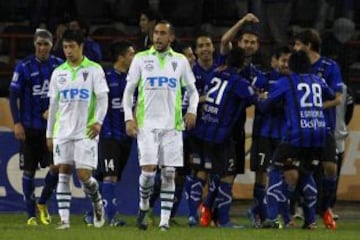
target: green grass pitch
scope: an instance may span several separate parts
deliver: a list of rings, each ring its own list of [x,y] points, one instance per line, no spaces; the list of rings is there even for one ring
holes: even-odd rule
[[[249,228],[243,229],[223,229],[211,227],[207,228],[197,227],[193,228],[189,228],[186,223],[186,218],[180,217],[176,219],[180,224],[176,226],[172,226],[168,232],[161,232],[156,226],[152,226],[146,231],[141,231],[136,228],[135,223],[135,216],[131,217],[123,217],[127,221],[127,225],[123,227],[111,227],[107,225],[100,229],[92,227],[87,227],[82,221],[82,215],[71,215],[71,228],[66,230],[56,230],[56,224],[59,220],[57,216],[53,216],[53,223],[47,226],[39,225],[34,227],[26,226],[25,222],[26,218],[24,214],[8,214],[0,213],[0,239],[9,240],[23,240],[59,240],[94,240],[98,239],[111,240],[116,240],[120,239],[125,240],[139,239],[160,240],[170,239],[173,240],[198,240],[202,239],[207,240],[243,240],[247,239],[254,240],[347,240],[355,240],[360,239],[360,220],[347,220],[343,219],[338,221],[338,229],[334,231],[325,229],[319,220],[317,230],[304,230],[299,227],[288,229],[280,229],[276,230],[270,229],[253,229]],[[234,219],[234,222],[244,225],[248,225],[247,219],[242,217]],[[297,224],[301,227],[301,221]]]

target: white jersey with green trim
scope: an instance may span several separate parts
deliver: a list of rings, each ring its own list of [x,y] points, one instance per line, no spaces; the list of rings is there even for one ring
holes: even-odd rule
[[[88,129],[93,123],[97,122],[95,114],[96,100],[96,95],[108,92],[109,90],[105,78],[104,72],[101,66],[85,57],[79,66],[75,68],[72,67],[66,62],[56,68],[53,73],[51,78],[48,96],[53,99],[57,99],[58,103],[58,110],[56,114],[53,137],[62,140],[74,140],[88,138],[87,133]]]
[[[196,81],[188,61],[185,56],[179,53],[175,52],[171,49],[166,52],[160,53],[152,47],[148,50],[140,52],[135,56],[130,67],[127,78],[128,82],[136,83],[138,86],[138,94],[136,112],[138,127],[146,129],[173,129],[184,130],[182,115],[181,102],[182,104],[181,88]]]

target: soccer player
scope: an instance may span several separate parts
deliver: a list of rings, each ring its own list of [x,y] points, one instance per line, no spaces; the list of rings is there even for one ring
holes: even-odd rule
[[[218,181],[214,193],[215,205],[217,216],[217,221],[218,227],[226,227],[235,228],[240,227],[230,222],[229,213],[232,201],[232,184],[236,174],[236,170],[235,145],[232,136],[232,132],[235,125],[243,117],[242,113],[246,107],[255,101],[257,97],[254,92],[249,82],[241,77],[240,72],[244,65],[245,59],[245,51],[238,47],[234,47],[228,54],[225,65],[214,70],[206,83],[204,96],[205,100],[202,113],[199,121],[194,131],[197,140],[194,149],[202,159],[204,159],[205,169],[214,176],[218,176]]]
[[[170,224],[178,225],[178,223],[175,219],[176,214],[179,206],[182,199],[182,195],[185,183],[186,176],[188,175],[191,170],[189,165],[189,159],[190,155],[189,150],[188,132],[184,131],[183,133],[184,167],[176,168],[175,183],[174,202],[170,217]],[[154,186],[149,200],[149,204],[150,208],[147,214],[147,220],[150,225],[154,224],[153,208],[154,208],[156,201],[160,196],[161,180],[161,172],[159,168],[156,174]],[[183,53],[188,60],[191,67],[191,69],[194,65],[196,59],[191,46],[180,43],[176,46],[179,51]],[[186,93],[186,89],[183,89],[182,112],[184,114],[186,114],[189,105],[188,96]]]
[[[103,197],[106,217],[110,226],[122,226],[127,223],[122,220],[114,218],[117,211],[115,191],[116,183],[121,180],[121,176],[129,157],[132,140],[126,134],[124,121],[124,116],[122,104],[122,98],[126,83],[126,75],[135,53],[134,46],[129,41],[120,41],[112,44],[110,49],[114,67],[106,71],[106,77],[110,92],[109,91],[108,111],[104,121],[100,135],[99,148],[99,164],[98,168],[95,172],[94,176],[100,184],[99,187]],[[84,222],[89,226],[93,225],[93,218],[92,209],[89,209],[84,217]]]
[[[193,138],[193,132],[191,131],[186,132],[187,137],[186,141],[189,148],[190,156],[190,160],[189,164],[192,170],[191,174],[186,177],[185,187],[189,210],[188,222],[189,226],[196,226],[200,220],[201,225],[206,226],[210,224],[211,220],[211,210],[213,206],[215,193],[211,190],[217,191],[215,187],[211,188],[203,204],[202,204],[202,195],[204,186],[208,180],[208,176],[204,161],[193,150],[193,146],[197,140]],[[214,59],[215,48],[213,43],[211,37],[205,34],[199,34],[195,41],[195,52],[197,59],[193,67],[193,71],[196,79],[196,86],[200,96],[205,94],[204,89],[206,81],[212,73],[219,65],[220,59]],[[199,219],[198,212],[199,205],[200,207],[200,212],[204,212],[206,216]],[[199,121],[199,117],[203,100],[201,100],[198,109],[198,117],[197,121]],[[210,184],[215,184],[217,183],[212,183],[210,178]]]
[[[133,45],[127,41],[122,41],[116,42],[111,46],[111,54],[114,62],[113,69],[106,71],[106,78],[110,90],[109,92],[108,111],[103,123],[102,129],[100,135],[99,149],[100,155],[100,160],[104,177],[102,188],[102,194],[104,202],[106,216],[110,226],[120,226],[126,223],[123,221],[114,219],[116,212],[116,200],[115,191],[116,183],[121,180],[121,176],[130,154],[132,140],[126,134],[124,119],[124,114],[122,104],[123,93],[126,85],[126,76],[135,52]]]
[[[41,223],[46,225],[50,223],[51,219],[47,209],[46,203],[49,198],[56,187],[58,179],[58,170],[52,163],[52,157],[46,146],[46,124],[49,102],[47,95],[49,88],[49,84],[52,71],[64,61],[50,54],[53,43],[52,35],[48,30],[42,29],[37,29],[33,38],[35,49],[35,54],[29,56],[22,60],[16,65],[10,86],[10,106],[14,124],[14,130],[15,138],[20,141],[20,167],[23,171],[22,184],[26,211],[28,216],[27,225],[37,225],[35,210],[35,197],[34,193],[35,187],[35,172],[39,165],[44,168],[50,165],[50,169],[45,178],[42,192],[37,205],[40,215],[40,219]]]
[[[343,84],[341,74],[338,66],[336,62],[328,58],[323,57],[318,53],[320,52],[321,40],[319,34],[314,30],[305,30],[294,37],[294,50],[304,50],[309,57],[312,65],[311,66],[310,72],[325,80],[327,84],[336,94],[336,98],[332,100],[324,102],[325,114],[328,131],[326,138],[326,143],[321,161],[323,170],[319,168],[315,176],[319,190],[319,200],[320,212],[325,226],[330,229],[336,229],[336,223],[333,218],[330,207],[333,195],[336,189],[337,170],[336,159],[336,145],[334,135],[336,120],[336,106],[340,104],[342,100],[342,88]]]
[[[252,13],[248,13],[231,27],[227,32],[225,32],[221,39],[220,51],[222,55],[226,55],[228,51],[232,48],[232,41],[240,30],[241,34],[237,44],[240,48],[244,49],[246,57],[246,65],[240,73],[242,77],[248,80],[256,91],[264,91],[267,86],[267,81],[265,76],[252,62],[252,57],[258,52],[260,45],[260,41],[258,33],[249,27],[255,27],[255,25],[259,23],[259,19]],[[252,226],[257,227],[257,215],[263,221],[266,217],[266,208],[264,204],[266,178],[263,172],[255,170],[255,182],[253,191],[254,203],[252,207],[248,209],[247,213]],[[234,130],[234,139],[236,140],[236,144],[238,163],[238,172],[241,173],[243,172],[245,157],[245,137],[244,122],[239,121]],[[252,138],[253,144],[256,144],[259,134],[260,126],[263,116],[260,112],[256,110],[253,126]],[[257,154],[251,154],[250,162],[256,162],[251,164],[253,166],[260,165],[256,163],[261,161]],[[241,121],[246,121],[246,113],[244,109],[243,116]]]
[[[260,184],[267,186],[268,173],[267,171],[272,157],[276,148],[279,144],[282,136],[283,136],[285,128],[285,122],[283,105],[281,101],[279,104],[270,111],[262,113],[261,121],[257,122],[257,127],[259,128],[259,133],[251,148],[252,157],[250,163],[250,169],[255,172],[259,177],[256,179],[261,180]],[[291,53],[290,48],[286,46],[275,49],[273,56],[275,63],[272,70],[267,76],[267,85],[265,91],[267,91],[282,77],[290,74],[288,63]],[[279,211],[282,215],[285,226],[290,226],[291,222],[291,218],[288,204],[289,200],[287,196],[283,199],[281,199]],[[253,227],[261,227],[260,219],[256,219],[253,223]],[[284,192],[286,193],[288,188],[287,184],[283,181]],[[266,207],[265,209],[260,209],[265,213],[262,217],[266,217]],[[259,182],[255,183],[259,185]]]
[[[269,182],[267,192],[267,219],[262,226],[266,228],[279,228],[279,223],[277,219],[278,209],[278,202],[284,198],[282,183],[283,176],[290,189],[295,189],[299,176],[299,171],[301,170],[300,184],[304,198],[304,206],[305,220],[303,228],[314,228],[316,225],[315,219],[316,197],[317,192],[315,183],[312,175],[312,171],[321,156],[327,133],[326,120],[323,108],[323,99],[334,99],[334,93],[326,84],[323,80],[312,74],[308,74],[311,65],[310,60],[304,51],[300,51],[292,54],[289,60],[289,66],[292,74],[277,81],[270,90],[268,97],[265,101],[258,104],[260,110],[272,109],[278,102],[283,101],[285,113],[286,128],[280,143],[274,153],[269,174]]]
[[[175,52],[169,47],[174,37],[174,29],[168,21],[161,21],[155,25],[153,36],[153,46],[148,50],[136,54],[130,67],[128,75],[123,104],[124,108],[127,134],[133,137],[137,136],[141,173],[139,177],[139,191],[140,195],[139,210],[137,218],[137,225],[139,229],[146,230],[148,225],[145,216],[149,208],[149,196],[154,183],[155,174],[158,165],[161,169],[161,211],[160,230],[165,231],[169,228],[169,220],[174,198],[175,184],[175,167],[183,167],[183,143],[182,138],[183,122],[181,104],[181,88],[185,86],[189,94],[189,106],[184,121],[187,129],[193,128],[195,124],[197,106],[199,97],[195,85],[195,79],[187,59],[181,54]],[[135,121],[132,110],[132,95],[138,86],[138,100]]]
[[[54,163],[59,166],[59,179],[56,196],[58,202],[58,206],[61,224],[57,229],[66,229],[70,227],[70,204],[71,200],[70,181],[71,174],[74,167],[85,192],[92,200],[94,212],[94,227],[102,227],[105,221],[104,216],[104,208],[101,195],[99,191],[98,183],[92,176],[92,170],[96,168],[98,163],[98,136],[107,111],[108,101],[108,97],[107,93],[109,90],[106,81],[104,72],[99,64],[91,61],[83,55],[83,50],[85,38],[81,31],[66,30],[63,36],[63,48],[67,61],[55,69],[52,75],[50,84],[49,93],[50,100],[49,115],[46,133],[48,148],[53,150],[54,158]]]

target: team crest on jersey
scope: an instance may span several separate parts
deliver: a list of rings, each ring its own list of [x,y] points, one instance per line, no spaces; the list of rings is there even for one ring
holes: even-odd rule
[[[64,77],[60,77],[58,80],[59,84],[65,84],[66,80],[66,78]]]
[[[151,72],[154,68],[153,64],[149,64],[151,63],[145,65],[145,69],[150,72]]]
[[[89,74],[89,72],[87,71],[85,71],[81,74],[83,75],[84,83],[86,81]]]
[[[177,62],[171,62],[172,67],[174,72],[176,71],[177,66]]]

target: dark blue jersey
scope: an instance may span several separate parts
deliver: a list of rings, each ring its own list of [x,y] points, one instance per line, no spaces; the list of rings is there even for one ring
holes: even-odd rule
[[[312,74],[303,74],[299,75],[295,74],[290,74],[292,75],[279,79],[271,88],[267,99],[258,103],[258,107],[263,111],[267,111],[279,101],[284,101],[284,107],[286,123],[286,130],[284,136],[282,137],[282,141],[297,147],[322,147],[325,142],[325,137],[327,132],[326,121],[323,109],[323,100],[334,99],[334,93],[323,80]]]
[[[128,139],[126,132],[124,117],[124,112],[122,104],[124,90],[126,85],[126,79],[127,73],[119,72],[114,69],[106,71],[106,77],[107,83],[109,88],[108,99],[109,100],[107,113],[102,126],[101,134],[100,134],[102,138],[112,138],[118,140],[123,140]]]
[[[328,58],[322,57],[319,60],[312,65],[310,72],[325,80],[328,86],[336,93],[342,93],[342,89],[343,83],[340,70],[338,64],[334,61]],[[331,130],[333,132],[335,128],[336,118],[336,107],[333,107],[325,109],[325,113],[327,124],[327,125]]]
[[[198,61],[196,61],[193,67],[193,72],[196,80],[195,85],[197,89],[198,93],[200,97],[204,95],[205,93],[205,87],[206,83],[211,77],[213,72],[219,65],[220,60],[214,60],[212,65],[209,69],[205,69],[201,66],[200,65]],[[186,113],[189,103],[189,98],[187,92],[185,91],[183,95],[183,100],[182,105],[183,113],[185,112]],[[198,103],[197,119],[197,123],[198,125],[199,117],[201,114],[202,103]],[[190,134],[192,134],[193,130],[189,130],[191,131],[186,131]]]
[[[48,92],[52,71],[58,66],[63,63],[63,60],[51,55],[48,60],[43,62],[37,59],[34,55],[30,55],[22,60],[16,65],[10,86],[10,103],[12,115],[15,123],[20,122],[25,128],[42,129],[46,129],[46,121],[43,117],[44,112],[48,109],[49,103]],[[20,104],[18,108],[17,104],[17,100],[20,99]]]
[[[276,102],[274,107],[270,111],[263,113],[256,110],[256,120],[254,126],[253,132],[257,132],[260,136],[265,137],[276,139],[280,139],[283,135],[285,128],[285,123],[284,112],[283,101],[281,101],[277,103]],[[267,90],[269,90],[282,76],[278,71],[274,70],[266,74],[268,83]]]
[[[238,122],[241,115],[245,108],[256,99],[256,96],[248,81],[244,79],[232,69],[225,69],[223,70],[217,70],[213,72],[211,77],[205,86],[206,94],[206,99],[203,105],[201,114],[195,130],[195,135],[200,138],[210,142],[221,143],[226,139],[231,136],[234,125]]]

